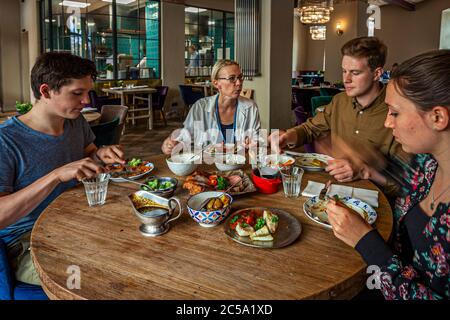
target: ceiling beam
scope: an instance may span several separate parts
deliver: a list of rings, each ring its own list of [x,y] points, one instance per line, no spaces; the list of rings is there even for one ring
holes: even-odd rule
[[[409,11],[415,11],[415,4],[408,2],[404,0],[383,0],[387,3],[399,6]]]

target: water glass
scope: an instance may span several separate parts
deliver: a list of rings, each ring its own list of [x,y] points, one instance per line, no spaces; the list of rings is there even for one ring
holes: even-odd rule
[[[298,197],[300,194],[300,190],[301,182],[304,171],[302,168],[295,166],[290,166],[286,167],[280,168],[280,172],[282,177],[283,186],[285,197],[292,198]]]
[[[84,185],[87,199],[89,206],[103,205],[105,203],[107,192],[108,183],[111,175],[106,173],[102,173],[93,178],[87,179],[83,179],[82,181]]]

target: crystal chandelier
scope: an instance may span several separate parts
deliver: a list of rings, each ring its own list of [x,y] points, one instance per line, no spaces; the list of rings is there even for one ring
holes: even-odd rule
[[[300,21],[305,24],[322,24],[328,22],[330,19],[330,15],[333,10],[333,0],[298,0],[298,5],[296,9],[296,14],[300,16]]]
[[[310,32],[312,40],[326,40],[326,26],[310,26]]]

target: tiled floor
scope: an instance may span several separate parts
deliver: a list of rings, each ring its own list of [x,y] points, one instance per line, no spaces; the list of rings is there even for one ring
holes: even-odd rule
[[[153,130],[148,130],[148,125],[146,119],[141,119],[141,121],[137,120],[137,124],[133,127],[131,123],[125,125],[125,134],[123,135],[120,143],[124,148],[126,157],[138,157],[144,159],[152,155],[161,154],[161,146],[165,138],[174,130],[182,127],[182,122],[178,120],[168,120],[166,128],[161,121],[155,121]]]

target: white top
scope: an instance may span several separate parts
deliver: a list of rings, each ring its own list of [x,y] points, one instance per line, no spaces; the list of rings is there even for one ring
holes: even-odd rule
[[[205,145],[213,143],[221,143],[223,139],[219,124],[217,120],[215,104],[218,94],[203,98],[198,100],[191,108],[185,120],[183,129],[178,129],[174,134],[176,140],[188,144],[195,142],[195,145]],[[235,136],[236,142],[244,141],[246,137],[254,137],[258,134],[261,127],[259,113],[257,105],[253,100],[240,96],[238,100],[235,129]]]

